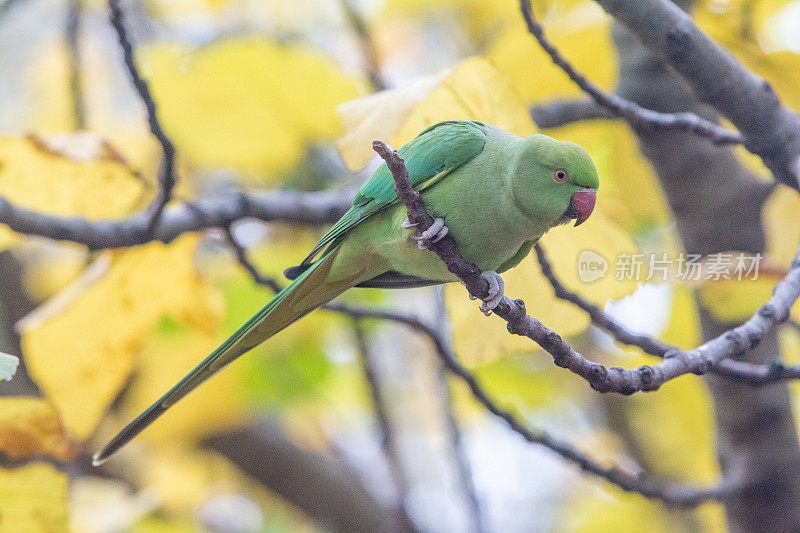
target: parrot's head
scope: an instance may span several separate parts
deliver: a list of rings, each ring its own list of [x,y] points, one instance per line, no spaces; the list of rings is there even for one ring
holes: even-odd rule
[[[587,151],[582,147],[569,141],[559,141],[545,135],[537,134],[517,141],[514,150],[515,164],[511,187],[516,205],[528,216],[537,220],[545,220],[553,226],[575,220],[576,227],[586,221],[594,209],[599,179],[597,170]]]

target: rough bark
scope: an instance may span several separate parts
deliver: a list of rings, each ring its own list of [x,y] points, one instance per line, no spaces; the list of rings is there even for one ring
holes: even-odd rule
[[[717,426],[717,447],[723,478],[744,482],[748,489],[727,501],[725,508],[731,531],[800,531],[800,451],[787,385],[779,384],[758,388],[712,376],[707,379],[714,401]],[[763,201],[771,189],[758,181],[736,159],[730,149],[718,146],[690,134],[637,130],[641,149],[654,166],[673,210],[681,240],[688,252],[705,254],[728,250],[763,251],[764,237],[760,216]],[[619,94],[644,106],[665,112],[694,111],[708,118],[714,118],[708,108],[698,103],[681,80],[632,36],[627,29],[616,23],[614,29],[614,39],[620,54],[620,75]],[[747,360],[756,363],[769,362],[778,356],[777,340],[773,332],[765,337],[757,348],[747,354]],[[703,335],[709,339],[730,328],[732,324],[720,323],[704,310],[702,314]],[[685,9],[691,3],[685,1],[678,4]]]

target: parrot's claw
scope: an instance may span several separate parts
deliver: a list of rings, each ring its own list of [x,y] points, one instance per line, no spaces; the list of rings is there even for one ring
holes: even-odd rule
[[[410,229],[417,226],[419,224],[412,224],[407,217],[401,224],[402,229]]]
[[[481,274],[481,277],[487,281],[489,286],[488,297],[483,303],[480,308],[483,313],[488,317],[504,297],[504,280],[494,271],[486,271]]]
[[[428,249],[427,243],[436,243],[447,235],[449,231],[442,218],[436,218],[430,227],[418,236],[414,236],[413,238],[418,241],[418,248],[421,250]]]

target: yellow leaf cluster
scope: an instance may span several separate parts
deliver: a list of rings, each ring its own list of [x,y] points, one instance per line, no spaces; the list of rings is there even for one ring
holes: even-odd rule
[[[609,419],[611,426],[624,425],[624,434],[636,461],[650,476],[671,481],[709,484],[718,479],[719,471],[715,453],[713,408],[708,390],[700,380],[678,379],[668,383],[652,395],[627,398],[604,398],[607,408],[616,411]],[[665,512],[664,506],[637,495],[623,491],[610,485],[605,485],[600,493],[594,490],[590,493],[579,492],[575,497],[575,504],[564,517],[564,531],[684,531],[688,522],[701,531],[725,532],[725,519],[722,505],[709,503],[687,512]],[[686,348],[697,346],[700,338],[699,319],[691,288],[677,285],[673,290],[669,322],[661,338],[667,342]],[[638,356],[633,360],[628,352],[623,357],[618,352],[606,354],[606,365],[618,364],[629,367],[653,362],[650,356]]]
[[[697,3],[693,14],[698,25],[724,46],[749,69],[768,80],[783,102],[800,111],[800,93],[796,90],[800,82],[800,55],[785,49],[785,43],[779,42],[780,35],[775,26],[781,17],[781,11],[792,2],[785,0],[766,0],[762,1],[736,0],[726,2],[706,1]],[[703,305],[720,321],[737,322],[747,318],[770,297],[777,275],[760,274],[758,279],[741,282],[725,280],[703,284],[699,292]],[[796,194],[782,186],[778,186],[766,203],[762,215],[767,242],[765,264],[780,270],[788,265],[797,248],[800,205]],[[751,155],[742,156],[744,162],[760,175],[768,175],[760,161],[756,161]],[[793,316],[800,317],[800,304],[792,309]]]
[[[91,432],[126,380],[133,366],[136,352],[163,315],[167,315],[207,331],[215,331],[219,323],[222,303],[218,293],[199,278],[194,271],[193,260],[199,237],[193,234],[187,234],[168,245],[153,243],[132,249],[107,253],[77,282],[21,323],[23,352],[29,373],[59,412],[66,428],[75,437],[83,439]]]
[[[666,342],[684,349],[691,349],[699,345],[702,337],[699,315],[693,293],[690,288],[683,286],[674,286],[672,293],[672,306],[668,326],[660,337]]]
[[[67,243],[55,242],[38,239],[30,239],[22,243],[16,250],[16,255],[23,268],[22,281],[26,292],[33,301],[42,302],[56,295],[78,278],[86,267],[91,256],[83,246]]]
[[[634,291],[637,285],[636,281],[621,281],[616,279],[613,265],[619,253],[636,253],[637,248],[628,234],[609,221],[600,213],[594,213],[587,223],[578,228],[566,227],[555,228],[541,239],[541,244],[548,254],[555,273],[565,285],[590,301],[602,307],[608,299],[622,298]],[[477,304],[469,300],[462,286],[451,284],[444,288],[453,327],[454,349],[467,363],[482,363],[515,353],[528,353],[539,348],[529,339],[508,334],[505,322],[497,319],[486,320],[477,309]],[[572,336],[584,331],[590,323],[588,316],[575,306],[555,297],[551,285],[542,275],[536,257],[532,254],[515,268],[503,274],[507,295],[525,300],[528,313],[563,336]],[[609,267],[604,276],[591,282],[581,281],[578,269],[579,256],[585,251],[591,251],[605,259]]]
[[[33,137],[0,137],[0,196],[21,207],[63,217],[81,216],[91,219],[111,218],[125,214],[134,209],[143,192],[143,185],[130,168],[123,164],[109,146],[97,138],[87,134],[68,136],[46,140]],[[4,225],[0,234],[0,248],[12,240]]]
[[[445,18],[459,22],[470,40],[477,45],[487,42],[495,33],[520,20],[520,9],[518,0],[495,0],[491,2],[480,0],[388,0],[385,5],[383,16],[396,22],[401,14],[428,19],[432,16],[440,15]],[[536,0],[533,4],[534,13],[539,17],[561,16],[563,11],[572,9],[582,4],[588,4],[587,0]]]
[[[405,87],[385,91],[343,104],[339,108],[346,133],[337,144],[343,160],[351,170],[362,169],[374,155],[371,142],[376,139],[391,143],[396,149],[407,143],[427,127],[443,120],[466,119],[480,120],[497,126],[521,136],[527,136],[536,132],[525,105],[504,77],[486,58],[477,56],[466,59],[453,70],[415,81]]]
[[[356,95],[355,82],[342,73],[332,62],[311,48],[281,45],[253,38],[224,40],[193,50],[177,44],[154,46],[141,51],[141,60],[150,79],[165,128],[177,145],[179,153],[192,165],[209,168],[231,167],[245,174],[267,176],[287,169],[300,160],[307,143],[331,138],[338,135],[340,126],[334,107]]]
[[[788,267],[795,255],[800,234],[800,200],[794,190],[782,185],[778,185],[763,205],[762,218],[766,239],[765,254],[759,266],[758,278],[754,279],[709,281],[700,286],[699,295],[703,304],[719,321],[738,322],[746,319],[771,297],[773,287]],[[792,307],[792,317],[800,317],[800,303]]]
[[[800,81],[800,55],[785,49],[782,43],[776,41],[779,33],[775,31],[775,25],[779,19],[780,11],[790,4],[791,0],[732,0],[724,2],[706,0],[696,4],[693,14],[696,23],[713,38],[726,48],[747,67],[757,74],[769,80],[783,102],[795,109],[800,109],[800,95],[796,89]]]
[[[595,2],[580,1],[564,9],[549,10],[549,15],[541,20],[545,28],[545,35],[556,43],[560,52],[569,60],[576,69],[604,89],[612,89],[617,79],[617,57],[610,33],[610,19]],[[506,28],[494,41],[488,49],[487,56],[510,81],[515,90],[529,103],[545,101],[556,98],[569,99],[583,96],[582,92],[560,68],[556,66],[528,31],[519,12],[518,2],[512,2],[516,9]]]
[[[68,480],[66,474],[59,472],[51,465],[33,463],[20,468],[10,470],[0,469],[0,529],[0,533],[67,533],[67,490]]]
[[[24,397],[1,397],[0,402],[0,450],[11,459],[25,459],[38,455],[45,455],[64,460],[73,459],[77,452],[77,446],[66,436],[56,411],[47,401],[40,398]]]
[[[777,265],[788,266],[794,258],[800,238],[800,198],[795,190],[783,185],[778,185],[764,204],[762,214],[762,221],[766,236],[766,255]]]

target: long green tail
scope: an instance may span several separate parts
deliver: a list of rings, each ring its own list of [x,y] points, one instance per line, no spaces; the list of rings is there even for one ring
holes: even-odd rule
[[[336,253],[335,249],[325,253],[317,262],[281,291],[261,310],[249,320],[157,401],[124,428],[106,446],[93,456],[93,465],[101,464],[129,442],[177,402],[235,359],[272,336],[321,305],[329,301],[362,280],[354,272],[354,277],[331,283],[325,281]]]

